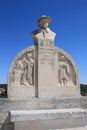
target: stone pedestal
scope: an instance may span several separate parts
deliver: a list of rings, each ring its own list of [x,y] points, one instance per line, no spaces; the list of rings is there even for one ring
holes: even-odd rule
[[[53,97],[57,96],[57,91],[56,91],[58,82],[57,79],[57,70],[56,72],[57,68],[56,70],[57,64],[57,56],[56,51],[54,47],[43,47],[39,46],[38,49],[38,96],[41,97]]]
[[[33,130],[85,130],[87,129],[86,125],[87,127],[87,118],[86,113],[87,115],[87,110],[84,110],[79,108],[76,108],[72,109],[60,109],[48,110],[50,109],[46,110],[39,110],[23,111],[12,111],[10,112],[11,118],[11,122],[14,122],[14,130],[30,130],[28,129]]]

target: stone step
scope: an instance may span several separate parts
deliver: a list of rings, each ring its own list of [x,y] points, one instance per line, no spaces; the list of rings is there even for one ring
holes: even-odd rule
[[[78,108],[72,108],[68,109],[55,109],[41,110],[14,110],[12,111],[11,109],[10,114],[11,118],[11,122],[20,121],[36,120],[42,120],[55,119],[70,118],[87,118],[87,111],[86,109]]]
[[[87,111],[86,109],[78,108],[72,108],[70,109],[56,109],[40,110],[24,110],[10,111],[11,121],[13,124],[14,122],[14,130],[87,130]]]

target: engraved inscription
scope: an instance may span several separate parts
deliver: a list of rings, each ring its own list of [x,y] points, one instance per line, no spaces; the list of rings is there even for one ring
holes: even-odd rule
[[[39,51],[39,63],[44,64],[53,64],[53,57],[54,49],[51,49],[47,48],[49,49],[45,48],[40,48]]]

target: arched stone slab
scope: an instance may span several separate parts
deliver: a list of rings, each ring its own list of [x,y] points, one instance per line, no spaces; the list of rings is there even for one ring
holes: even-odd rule
[[[33,97],[35,97],[35,90],[36,92],[35,85],[35,80],[38,80],[37,82],[40,82],[39,80],[41,80],[42,84],[44,80],[45,84],[44,87],[40,86],[40,83],[38,86],[38,97],[46,97],[50,98],[59,97],[71,97],[80,96],[80,88],[78,71],[75,63],[69,54],[68,54],[63,50],[59,48],[55,47],[54,48],[54,52],[52,53],[55,53],[53,58],[54,66],[54,72],[53,71],[51,65],[49,70],[49,64],[48,66],[48,70],[46,67],[48,65],[43,64],[45,66],[41,67],[43,60],[42,59],[41,64],[36,67],[35,66],[35,60],[37,60],[39,63],[38,57],[40,56],[36,56],[35,50],[35,47],[33,46],[30,47],[29,47],[20,52],[14,59],[11,65],[9,70],[8,81],[8,97],[11,99],[29,99]],[[46,73],[43,77],[43,75],[41,76],[44,78],[37,77],[38,76],[40,76],[40,74],[35,74],[35,69],[39,70],[36,72],[40,73],[40,71],[43,71],[41,74],[45,71],[46,71],[51,74],[49,71],[52,71],[53,77],[53,82],[52,80],[51,82],[49,77],[49,82],[45,82],[45,77]],[[53,87],[52,85],[51,83],[53,83]],[[50,54],[51,52],[46,55]],[[34,58],[37,57],[37,59]],[[41,69],[45,68],[44,69],[44,70]],[[52,65],[53,67],[53,64]],[[36,78],[35,77],[36,75]]]

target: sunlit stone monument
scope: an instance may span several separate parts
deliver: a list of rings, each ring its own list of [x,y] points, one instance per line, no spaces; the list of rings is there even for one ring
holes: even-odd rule
[[[45,16],[41,16],[37,21],[37,23],[39,27],[39,29],[32,32],[31,34],[34,42],[34,46],[30,47],[27,48],[20,52],[15,58],[12,63],[9,71],[8,82],[8,97],[11,99],[28,99],[34,97],[50,98],[67,97],[75,97],[80,96],[80,91],[79,78],[77,68],[74,62],[70,56],[66,52],[59,48],[55,47],[54,42],[54,41],[56,34],[52,31],[49,28],[51,21],[50,17]]]
[[[63,50],[57,47],[55,47],[54,42],[56,34],[49,28],[51,21],[50,17],[46,16],[41,16],[37,21],[38,26],[39,24],[39,29],[32,32],[31,35],[34,42],[34,46],[33,46],[26,48],[22,51],[16,56],[11,64],[9,71],[8,78],[8,98],[3,100],[2,98],[0,101],[0,130],[87,130],[87,100],[86,96],[85,98],[80,96],[80,88],[78,72],[77,68],[74,62],[70,56]]]
[[[51,21],[50,17],[46,16],[41,16],[37,21],[38,26],[39,24],[39,29],[32,32],[31,35],[34,42],[34,46],[29,47],[20,52],[19,53],[14,59],[10,67],[8,77],[8,98],[0,100],[0,130],[87,130],[87,97],[81,97],[80,94],[80,88],[78,71],[76,66],[74,62],[70,56],[63,50],[57,47],[55,47],[54,42],[56,34],[52,31],[49,28]]]

